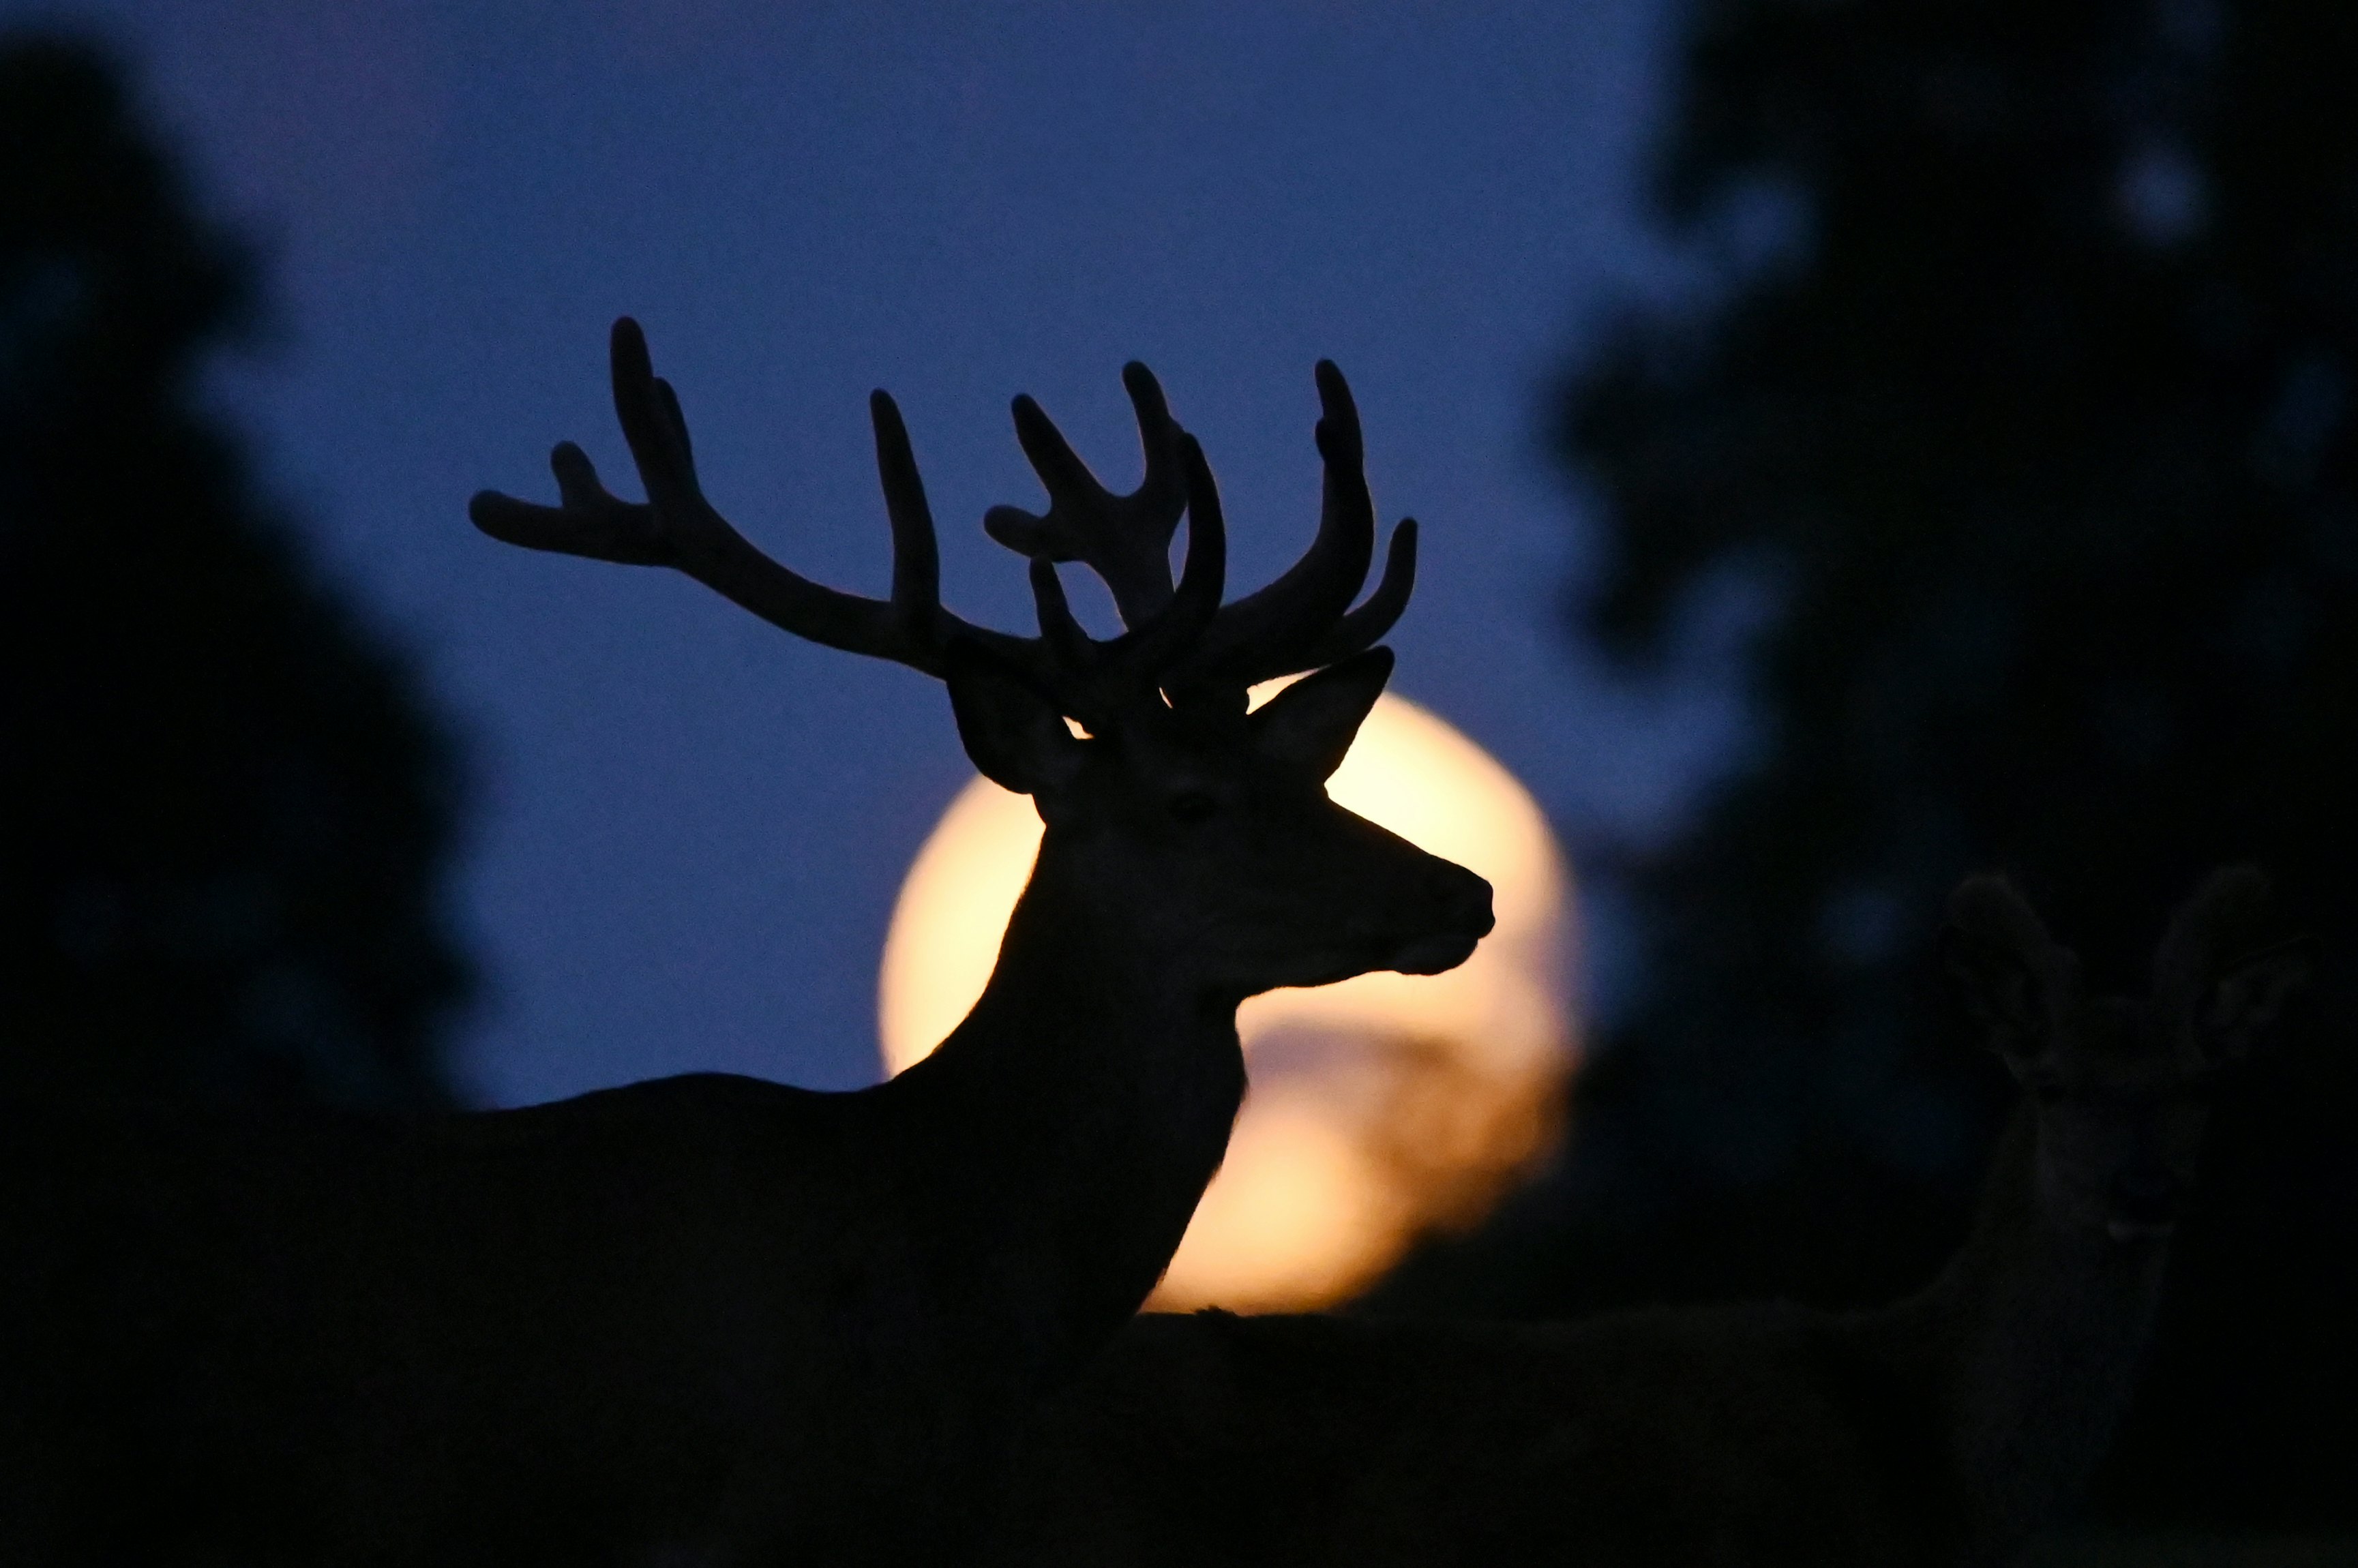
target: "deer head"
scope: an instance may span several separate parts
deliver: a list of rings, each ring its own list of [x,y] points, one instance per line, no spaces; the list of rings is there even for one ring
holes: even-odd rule
[[[1966,1006],[2028,1095],[2037,1124],[2039,1197],[2051,1217],[2074,1231],[2102,1231],[2123,1245],[2166,1239],[2194,1179],[2212,1087],[2221,1075],[2248,1056],[2315,966],[2311,939],[2264,942],[2259,935],[2269,895],[2266,877],[2247,865],[2216,871],[2177,911],[2156,953],[2148,998],[2089,997],[2074,954],[2054,942],[2018,892],[2000,878],[1980,877],[1964,882],[1951,898],[1946,959]]]
[[[872,600],[814,584],[757,551],[703,497],[677,397],[653,372],[643,334],[627,318],[611,333],[613,401],[648,501],[629,503],[606,492],[579,448],[561,443],[551,456],[562,504],[548,508],[483,492],[470,505],[476,525],[506,543],[619,562],[675,567],[785,631],[831,647],[891,659],[945,680],[967,753],[986,777],[1034,799],[1047,829],[1027,901],[1055,899],[1060,920],[1120,921],[1193,988],[1230,1001],[1271,987],[1318,984],[1378,968],[1432,973],[1461,963],[1491,924],[1488,884],[1332,805],[1323,788],[1390,676],[1390,652],[1373,645],[1403,610],[1414,580],[1415,524],[1395,529],[1381,582],[1363,605],[1351,609],[1372,560],[1374,524],[1355,407],[1339,371],[1318,366],[1325,498],[1316,538],[1293,568],[1249,597],[1224,605],[1225,534],[1217,491],[1197,444],[1173,419],[1152,374],[1134,362],[1123,372],[1144,447],[1145,477],[1128,495],[1107,492],[1029,397],[1014,402],[1015,430],[1051,501],[1044,515],[998,506],[984,520],[991,536],[1028,557],[1039,633],[1023,637],[970,624],[941,606],[935,529],[904,427],[891,397],[876,392],[870,406],[894,554],[890,599]],[[1090,637],[1071,613],[1056,568],[1082,562],[1110,589],[1126,630],[1109,640]],[[1302,671],[1317,671],[1249,715],[1248,686]],[[1183,513],[1191,522],[1184,572],[1173,581],[1169,547]]]

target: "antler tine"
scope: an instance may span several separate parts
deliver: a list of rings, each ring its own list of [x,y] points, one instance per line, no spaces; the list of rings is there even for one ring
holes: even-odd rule
[[[940,612],[938,541],[905,426],[891,395],[879,388],[871,394],[870,407],[881,485],[885,500],[893,548],[891,603],[901,629],[915,643],[923,644],[933,633],[933,618]]]
[[[1123,382],[1134,406],[1144,458],[1145,473],[1138,489],[1127,495],[1114,495],[1098,481],[1033,398],[1018,395],[1012,406],[1018,438],[1051,499],[1048,513],[1037,515],[1014,506],[994,506],[983,521],[991,538],[1035,560],[1084,562],[1108,584],[1126,627],[1141,628],[1168,606],[1174,591],[1168,558],[1170,542],[1188,499],[1178,455],[1179,427],[1172,418],[1159,384],[1143,364],[1133,361],[1123,368]]]
[[[1097,646],[1072,613],[1053,562],[1036,557],[1030,563],[1029,573],[1043,642],[1059,664],[1076,675],[1086,676],[1097,665]],[[1075,715],[1086,720],[1088,715]]]
[[[1226,552],[1225,521],[1217,486],[1198,442],[1182,431],[1178,442],[1185,480],[1189,524],[1188,551],[1181,580],[1163,611],[1106,647],[1112,665],[1123,679],[1133,683],[1176,685],[1163,676],[1182,661],[1218,617],[1225,587]]]
[[[573,442],[559,443],[550,458],[562,503],[549,508],[485,490],[471,500],[469,515],[487,535],[522,546],[628,564],[672,566],[779,628],[826,646],[888,659],[940,677],[948,674],[947,643],[962,637],[1045,686],[1055,685],[1056,665],[1038,642],[971,625],[941,607],[938,597],[938,557],[932,520],[903,424],[890,396],[879,392],[871,399],[878,462],[895,546],[892,597],[886,601],[827,588],[771,559],[743,537],[704,497],[696,474],[687,427],[671,386],[654,375],[644,333],[627,316],[615,321],[610,341],[615,409],[649,500],[626,503],[603,488],[589,458]]]
[[[1388,633],[1404,610],[1412,595],[1415,580],[1418,530],[1414,518],[1403,518],[1394,530],[1388,549],[1385,569],[1375,591],[1357,608],[1345,614],[1330,630],[1299,655],[1295,669],[1314,669],[1336,663],[1371,647]],[[1291,669],[1248,673],[1247,685],[1294,672]]]
[[[2252,944],[2260,928],[2269,902],[2270,880],[2255,866],[2239,863],[2212,871],[2174,913],[2153,958],[2153,982],[2157,994],[2190,1006],[2211,979],[2213,966]]]
[[[1327,641],[1364,581],[1373,552],[1375,528],[1372,502],[1364,475],[1364,449],[1357,408],[1345,378],[1332,361],[1320,361],[1315,370],[1323,413],[1314,433],[1325,466],[1320,529],[1307,551],[1289,570],[1260,590],[1225,608],[1176,674],[1184,685],[1242,685],[1314,666],[1309,653]]]

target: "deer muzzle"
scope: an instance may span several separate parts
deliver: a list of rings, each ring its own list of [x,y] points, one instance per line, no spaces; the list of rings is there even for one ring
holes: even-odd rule
[[[1495,925],[1491,887],[1486,880],[1450,862],[1437,862],[1430,881],[1433,927],[1405,940],[1395,952],[1390,968],[1401,973],[1421,975],[1442,973],[1465,962]]]

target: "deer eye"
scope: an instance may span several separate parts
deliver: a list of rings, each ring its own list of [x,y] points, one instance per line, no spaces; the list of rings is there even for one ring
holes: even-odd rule
[[[1218,803],[1216,797],[1207,792],[1197,790],[1187,790],[1175,795],[1168,803],[1168,809],[1173,817],[1184,824],[1191,825],[1204,821],[1217,812]]]

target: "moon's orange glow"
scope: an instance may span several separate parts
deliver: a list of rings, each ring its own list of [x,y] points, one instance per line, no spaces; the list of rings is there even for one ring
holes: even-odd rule
[[[1476,1220],[1549,1143],[1574,1039],[1564,992],[1572,916],[1568,872],[1538,806],[1500,765],[1444,720],[1390,694],[1379,700],[1328,788],[1335,801],[1491,881],[1498,925],[1465,965],[1442,976],[1368,975],[1330,987],[1274,992],[1248,1000],[1238,1017],[1252,1084],[1227,1156],[1150,1306],[1168,1310],[1216,1304],[1244,1311],[1296,1310],[1334,1303],[1371,1283],[1421,1232]],[[885,948],[879,989],[884,1065],[894,1073],[928,1054],[963,1018],[986,985],[1001,934],[1036,855],[1042,827],[1031,802],[979,778],[958,795],[914,861],[900,892]]]

